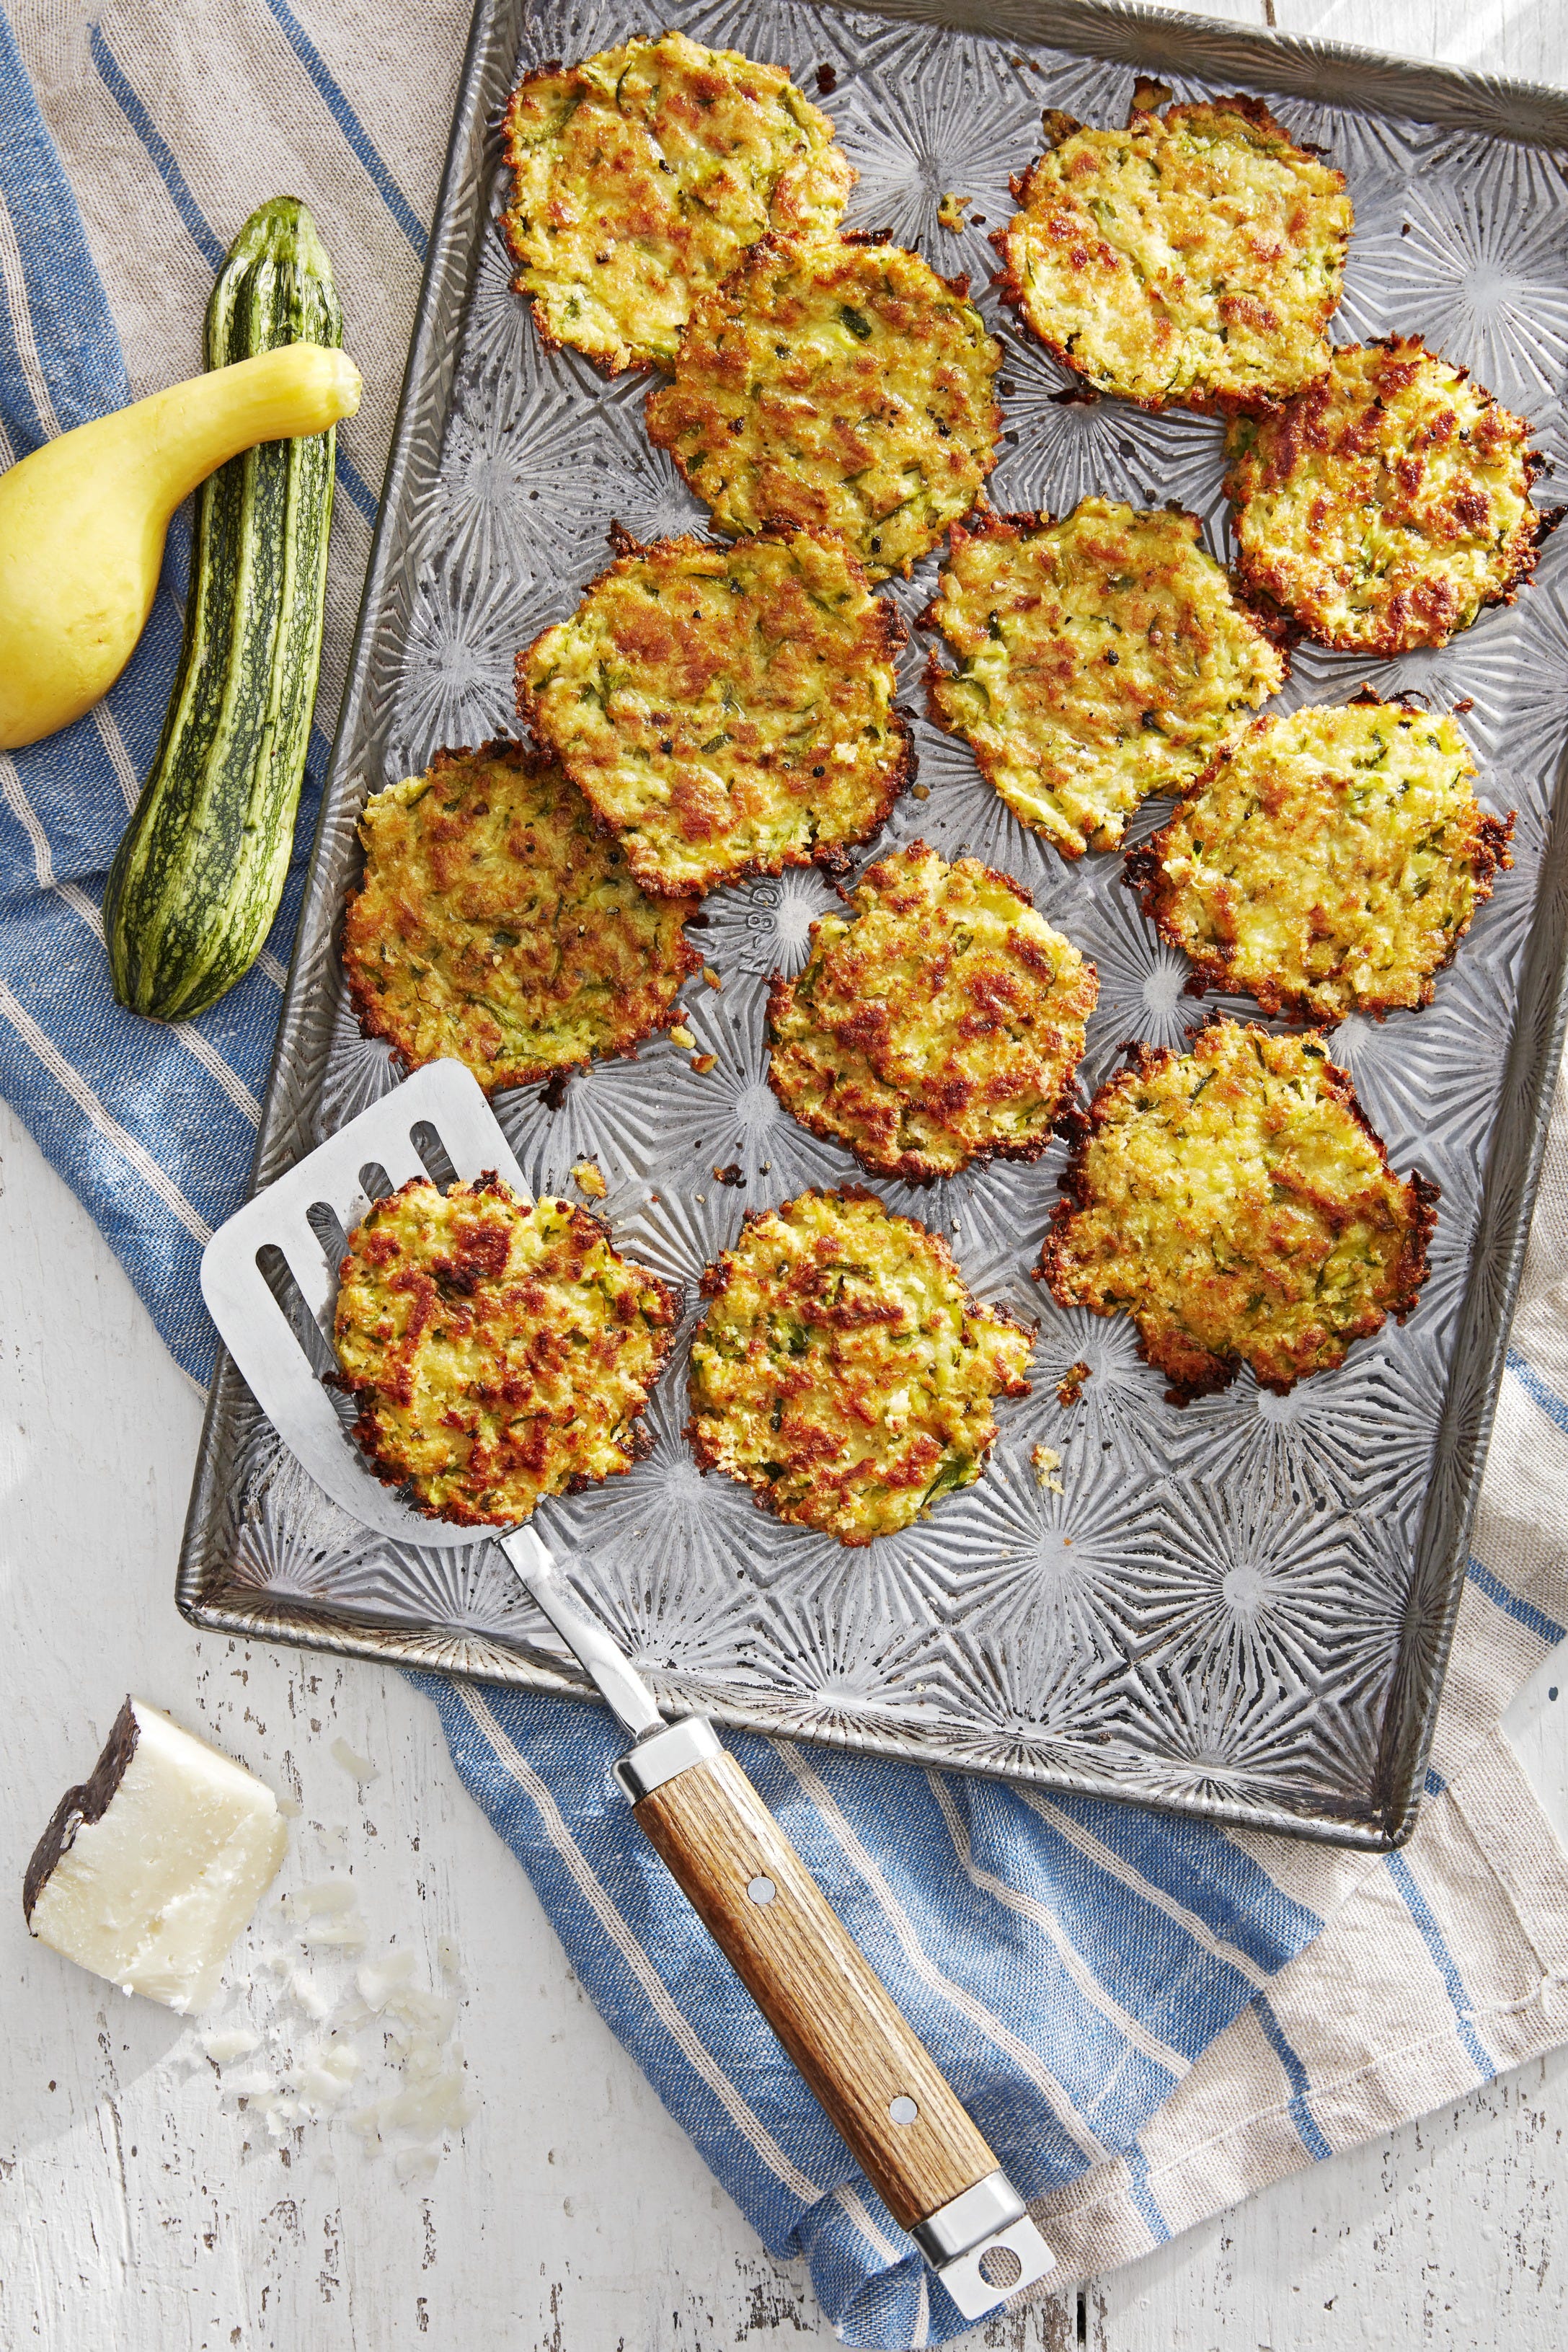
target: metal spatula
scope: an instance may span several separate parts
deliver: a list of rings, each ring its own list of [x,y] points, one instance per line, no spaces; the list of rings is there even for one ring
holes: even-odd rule
[[[634,1741],[615,1771],[639,1821],[897,2221],[909,2230],[966,2318],[977,2319],[1052,2268],[1054,2258],[982,2137],[709,1722],[695,1716],[665,1724],[646,1685],[569,1585],[533,1528],[524,1525],[498,1538],[512,1566]],[[432,1130],[457,1176],[470,1181],[493,1169],[527,1197],[524,1177],[476,1079],[457,1062],[428,1065],[248,1202],[214,1235],[203,1257],[203,1288],[215,1325],[257,1402],[319,1486],[341,1507],[382,1534],[425,1547],[473,1542],[474,1529],[421,1518],[367,1468],[259,1264],[260,1253],[277,1250],[330,1347],[338,1276],[337,1251],[317,1229],[352,1231],[371,1203],[366,1179],[392,1188],[431,1171],[414,1136]]]

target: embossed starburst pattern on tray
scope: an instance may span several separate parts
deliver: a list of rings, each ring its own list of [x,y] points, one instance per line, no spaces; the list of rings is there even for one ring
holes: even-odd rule
[[[997,1165],[922,1191],[880,1185],[888,1202],[943,1232],[973,1288],[1038,1320],[1033,1396],[1009,1408],[987,1475],[907,1534],[854,1552],[768,1517],[737,1486],[697,1474],[684,1435],[685,1358],[701,1270],[755,1209],[810,1185],[864,1180],[848,1154],[796,1127],[767,1087],[767,977],[798,970],[831,888],[807,872],[716,893],[694,937],[723,987],[692,982],[684,1016],[712,1071],[665,1039],[576,1077],[554,1107],[538,1087],[500,1097],[499,1119],[535,1187],[568,1190],[574,1161],[598,1160],[618,1244],[686,1290],[682,1344],[652,1408],[653,1451],[628,1476],[546,1508],[540,1522],[622,1640],[670,1700],[781,1732],[1188,1804],[1369,1822],[1389,1697],[1411,1666],[1410,1587],[1422,1509],[1445,1474],[1438,1433],[1481,1408],[1448,1393],[1568,714],[1568,532],[1544,553],[1537,585],[1441,652],[1379,664],[1302,651],[1281,704],[1336,699],[1364,683],[1463,703],[1488,805],[1519,810],[1514,862],[1425,1013],[1344,1024],[1336,1046],[1401,1171],[1417,1164],[1444,1187],[1430,1284],[1411,1322],[1355,1347],[1343,1369],[1277,1398],[1244,1377],[1183,1412],[1167,1404],[1127,1325],[1059,1309],[1031,1277],[1063,1158]],[[964,269],[1005,352],[997,506],[1063,511],[1088,492],[1189,507],[1225,553],[1222,432],[1212,421],[1084,400],[997,301],[987,236],[1011,210],[1006,180],[1035,152],[1043,105],[1103,123],[1125,118],[1134,69],[925,26],[725,1],[665,12],[697,37],[785,63],[831,115],[861,173],[850,225],[890,229],[949,275]],[[437,466],[420,495],[384,767],[367,789],[423,766],[435,748],[513,730],[512,656],[602,568],[612,520],[642,536],[703,526],[704,513],[642,429],[645,377],[606,381],[575,355],[545,352],[508,281],[493,153],[485,226]],[[1358,217],[1337,337],[1418,330],[1530,416],[1551,465],[1568,475],[1568,184],[1547,157],[1483,137],[1280,97],[1280,117],[1347,171]],[[524,1675],[560,1688],[571,1671],[492,1547],[388,1547],[335,1513],[252,1414],[234,1465],[230,1591],[273,1608],[407,1630],[430,1664],[511,1657]],[[1085,1077],[1097,1084],[1134,1038],[1176,1045],[1200,1017],[1181,958],[1158,941],[1106,856],[1066,865],[1002,805],[962,745],[925,719],[917,636],[903,663],[924,796],[906,795],[861,861],[916,836],[1009,870],[1100,969]],[[394,1083],[387,1049],[361,1039],[339,995],[312,1127],[324,1135]],[[549,0],[532,13],[522,64],[580,55],[625,37],[630,20],[605,0]],[[884,591],[912,621],[934,585],[931,564]],[[971,199],[958,234],[937,225],[948,192]],[[1074,1364],[1090,1366],[1078,1402],[1062,1404],[1056,1385]],[[1155,803],[1134,820],[1134,841],[1167,813]],[[1178,80],[1184,97],[1234,86]]]

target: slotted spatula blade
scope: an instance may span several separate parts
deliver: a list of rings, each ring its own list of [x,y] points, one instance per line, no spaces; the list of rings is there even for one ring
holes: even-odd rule
[[[371,1473],[352,1444],[257,1261],[264,1249],[279,1252],[329,1348],[339,1266],[309,1217],[322,1207],[346,1236],[371,1206],[362,1171],[379,1168],[394,1190],[413,1176],[432,1174],[413,1138],[423,1129],[433,1129],[458,1176],[470,1181],[492,1169],[525,1195],[528,1187],[475,1076],[456,1061],[430,1064],[355,1118],[250,1201],[211,1238],[201,1264],[202,1286],[214,1322],[261,1409],[318,1484],[340,1507],[382,1534],[432,1548],[474,1542],[474,1530],[420,1517]]]
[[[701,1717],[664,1723],[649,1690],[601,1622],[581,1604],[531,1526],[495,1531],[515,1570],[635,1741],[615,1769],[636,1816],[894,2217],[909,2230],[967,2318],[977,2319],[1052,2269],[1054,2259],[993,2153],[733,1759]],[[472,1543],[476,1530],[421,1517],[366,1467],[306,1351],[305,1343],[258,1259],[277,1251],[329,1349],[340,1246],[371,1205],[370,1181],[392,1191],[415,1175],[440,1179],[419,1142],[428,1130],[459,1178],[470,1181],[493,1170],[527,1198],[524,1176],[476,1078],[459,1063],[427,1065],[246,1203],[207,1244],[201,1279],[212,1318],[257,1402],[317,1484],[345,1510],[383,1535],[424,1547]]]

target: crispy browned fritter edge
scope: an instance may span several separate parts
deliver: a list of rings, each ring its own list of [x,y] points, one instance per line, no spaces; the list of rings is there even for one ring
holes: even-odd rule
[[[382,1018],[375,995],[365,987],[349,944],[348,917],[365,890],[364,870],[345,901],[340,951],[350,1003],[363,1036],[386,1042],[392,1048],[395,1066],[406,1075],[423,1065],[412,1059]],[[594,1061],[634,1057],[640,1045],[664,1031],[670,1022],[654,1017],[618,1047],[567,1064],[536,1063],[506,1067],[484,1085],[487,1096],[547,1080],[565,1080]],[[433,778],[446,770],[478,759],[491,759],[534,776],[555,765],[570,783],[573,782],[556,756],[510,737],[496,737],[476,747],[442,748],[434,752],[425,773]],[[674,977],[671,993],[671,1018],[681,985],[702,967],[704,958],[683,935],[680,941],[681,971]],[[601,832],[606,832],[586,794],[573,783]],[[683,921],[697,911],[701,899],[695,894],[682,893],[691,910]]]
[[[361,1407],[350,1433],[378,1480],[403,1491],[407,1506],[421,1516],[443,1523],[479,1527],[510,1527],[512,1520],[491,1518],[465,1507],[438,1511],[424,1503],[412,1488],[410,1473],[389,1453],[382,1452],[376,1423],[368,1411]],[[622,1475],[651,1452],[655,1442],[643,1417],[674,1348],[685,1297],[680,1289],[639,1265],[634,1269],[648,1286],[662,1294],[668,1318],[654,1339],[654,1360],[646,1381],[644,1401],[633,1418],[627,1448],[628,1459],[609,1475]],[[323,1383],[359,1399],[376,1395],[379,1384],[369,1378],[355,1378],[340,1367],[326,1376]],[[587,1225],[613,1250],[623,1265],[632,1265],[614,1245],[608,1223],[574,1202],[565,1202],[575,1226]],[[508,1182],[494,1170],[482,1171],[470,1187],[473,1193],[491,1192],[516,1202],[518,1198]],[[424,1184],[435,1189],[430,1178],[416,1176],[371,1204],[366,1215]],[[578,1474],[558,1493],[573,1494],[602,1482]]]
[[[1235,572],[1249,602],[1258,609],[1279,614],[1295,636],[1331,650],[1348,651],[1372,659],[1391,658],[1418,647],[1446,646],[1458,632],[1450,628],[1442,637],[1418,639],[1415,647],[1390,624],[1371,636],[1325,634],[1295,604],[1288,604],[1270,581],[1268,563],[1248,558],[1232,520],[1231,535],[1236,546]],[[1512,604],[1534,573],[1541,550],[1568,512],[1568,507],[1530,508],[1529,489],[1547,468],[1547,460],[1528,446],[1522,453],[1526,511],[1514,536],[1511,569],[1493,593],[1482,599],[1475,619],[1491,606]],[[1432,349],[1423,337],[1391,334],[1338,349],[1340,352],[1382,349],[1393,354],[1429,357],[1452,369],[1459,381],[1470,380],[1471,371]],[[1308,384],[1270,410],[1249,412],[1287,430],[1296,411],[1326,385],[1327,377]],[[1228,464],[1221,488],[1235,514],[1246,504],[1235,488],[1239,457]],[[1477,395],[1531,430],[1527,422],[1479,383]]]
[[[1004,265],[991,278],[1003,301],[1017,314],[1026,332],[1062,367],[1086,385],[1096,398],[1115,398],[1149,414],[1187,413],[1222,416],[1262,415],[1277,404],[1268,394],[1211,394],[1163,402],[1103,393],[1066,346],[1042,334],[1029,317],[1024,287],[1009,261],[1006,247],[1010,221],[991,231],[988,238]],[[1047,148],[1022,173],[1009,175],[1009,189],[1018,205],[1027,211],[1034,176],[1051,151],[1087,125],[1058,110],[1048,110],[1041,126],[1051,133]],[[1313,154],[1314,151],[1298,144],[1261,99],[1236,93],[1194,103],[1239,112],[1266,132],[1275,133],[1298,154]],[[1140,100],[1145,92],[1158,86],[1139,82],[1129,112],[1127,128],[1143,113],[1156,110]],[[1337,307],[1337,299],[1326,306],[1317,324],[1323,328]],[[1163,120],[1187,110],[1171,105]],[[1342,191],[1348,186],[1345,175],[1334,169]],[[1348,250],[1351,232],[1346,232],[1341,254]]]
[[[796,537],[839,550],[879,614],[880,655],[896,673],[897,656],[908,641],[904,619],[889,598],[878,595],[862,565],[839,534],[797,525],[769,525],[737,541],[693,531],[661,541],[640,542],[615,523],[610,533],[613,559],[583,588],[570,620],[575,618],[594,591],[656,549],[668,548],[726,553],[759,541],[783,545]],[[900,740],[899,757],[890,764],[883,796],[862,830],[812,854],[785,852],[775,861],[758,859],[721,874],[709,887],[725,887],[792,868],[814,866],[835,878],[849,871],[853,849],[871,838],[885,823],[899,796],[915,782],[917,767],[912,728],[904,710],[895,702],[889,705],[889,717]],[[547,741],[539,728],[538,701],[527,681],[526,667],[539,640],[559,623],[552,623],[517,654],[513,669],[517,711],[543,756],[557,761],[570,778],[563,758]],[[648,896],[693,898],[694,908],[706,893],[672,890],[668,885],[639,870],[632,845],[625,849],[633,877]],[[624,842],[626,832],[602,814],[587,789],[571,776],[602,835]]]
[[[1034,1278],[1044,1281],[1060,1307],[1070,1307],[1084,1305],[1067,1289],[1059,1255],[1066,1230],[1074,1214],[1092,1204],[1094,1195],[1086,1175],[1087,1154],[1099,1128],[1107,1121],[1112,1096],[1129,1081],[1152,1075],[1182,1057],[1174,1047],[1130,1045],[1124,1067],[1102,1084],[1086,1110],[1073,1110],[1061,1123],[1071,1142],[1068,1159]],[[1348,1112],[1373,1144],[1385,1171],[1406,1195],[1410,1213],[1396,1272],[1394,1302],[1384,1313],[1402,1326],[1417,1303],[1428,1272],[1428,1249],[1437,1221],[1440,1187],[1416,1170],[1400,1180],[1392,1168],[1386,1147],[1360,1104],[1350,1073],[1329,1060],[1324,1050],[1324,1092]],[[1165,1401],[1180,1407],[1230,1386],[1247,1361],[1241,1355],[1207,1356],[1208,1370],[1192,1373],[1151,1349],[1138,1317],[1132,1315],[1139,1333],[1136,1354],[1168,1379]],[[1256,1376],[1260,1386],[1281,1394],[1288,1393],[1306,1373],[1285,1382]],[[1191,1354],[1207,1353],[1194,1341]],[[1130,1310],[1115,1309],[1105,1319]]]

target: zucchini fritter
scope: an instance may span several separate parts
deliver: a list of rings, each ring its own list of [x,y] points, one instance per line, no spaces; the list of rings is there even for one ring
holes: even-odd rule
[[[1224,571],[1199,544],[1197,518],[1163,509],[1148,513],[1091,497],[1062,519],[986,516],[952,534],[951,551],[924,622],[939,629],[961,666],[948,672],[933,656],[925,676],[932,719],[969,740],[982,771],[1021,820],[1047,835],[1066,858],[1118,843],[1128,814],[1146,796],[1186,789],[1247,710],[1261,703],[1285,681],[1289,663],[1263,624],[1237,599]]]
[[[364,881],[345,913],[343,956],[351,998],[365,1033],[389,1040],[410,1069],[446,1055],[464,1061],[487,1090],[527,1085],[606,1054],[624,1053],[670,1019],[679,988],[701,962],[681,930],[694,901],[647,897],[633,878],[626,854],[595,825],[591,809],[558,765],[503,739],[476,751],[439,751],[427,775],[403,781],[369,800],[359,827],[366,854]]]
[[[1323,330],[1339,300],[1353,215],[1343,175],[1292,142],[1261,100],[1240,96],[1155,109],[1141,87],[1125,131],[1087,129],[1052,110],[1043,120],[1050,148],[1011,188],[1023,209],[992,238],[1003,258],[1002,289],[1053,355],[1095,387],[1155,410],[1175,406],[1226,413],[1260,410],[1322,373],[1330,355]]]
[[[373,1204],[351,1236],[342,1265],[334,1329],[340,1385],[359,1399],[355,1436],[387,1483],[408,1484],[423,1513],[465,1524],[514,1524],[528,1517],[539,1500],[626,1470],[651,1444],[638,1421],[672,1343],[680,1298],[671,1287],[621,1257],[592,1214],[562,1200],[520,1201],[495,1173],[442,1193],[423,1177]]]
[[[1529,491],[1541,465],[1528,446],[1531,427],[1416,338],[1391,338],[1335,351],[1329,373],[1268,416],[1231,425],[1228,480],[1242,583],[1291,615],[1306,635],[1325,646],[1391,656],[1419,646],[1442,646],[1490,604],[1507,603],[1535,567],[1538,545],[1561,517],[1534,508]]]
[[[1475,767],[1453,719],[1371,698],[1343,708],[1316,707],[1259,719],[1221,755],[1165,827],[1128,857],[1126,877],[1165,938],[1193,959],[1199,985],[1250,994],[1263,1011],[1318,1024],[1431,1003],[1436,971],[1449,960],[1501,866],[1509,866],[1511,823],[1482,812],[1469,789]]]
[[[539,332],[549,345],[570,344],[615,371],[671,362],[695,300],[726,276],[746,247],[769,231],[831,231],[858,174],[834,142],[833,126],[779,68],[702,47],[676,30],[654,39],[636,39],[570,68],[547,67],[528,76],[513,94],[505,121],[506,152],[517,183],[503,225],[519,270],[516,289],[531,297]]]
[[[894,705],[900,625],[892,605],[873,595],[862,568],[835,539],[800,530],[718,545],[691,536],[626,550],[588,591],[574,617],[546,631],[517,657],[518,708],[621,840],[636,879],[652,891],[679,893],[814,860],[830,864],[883,821],[910,770],[908,726]]]
[[[915,1182],[951,1173],[995,1153],[1033,1160],[1045,1149],[1084,1048],[1086,1021],[1098,997],[1095,969],[1035,910],[1024,887],[966,856],[952,866],[919,840],[867,869],[850,898],[850,913],[826,915],[812,924],[810,960],[794,981],[776,974],[770,992],[771,1086],[791,1114],[813,1133],[846,1144],[870,1171]]]
[[[1139,1045],[1131,1065],[1099,1089],[1082,1124],[1042,1254],[1041,1271],[1059,1304],[1133,1316],[1145,1359],[1169,1377],[1168,1399],[1179,1403],[1224,1386],[1248,1363],[1262,1387],[1284,1393],[1301,1378],[1341,1364],[1352,1342],[1411,1312],[1425,1279],[1438,1189],[1417,1173],[1399,1181],[1361,1110],[1350,1077],[1332,1064],[1319,1035],[1287,1036],[1224,1020],[1200,1033],[1187,1055]]]
[[[693,1340],[688,1434],[700,1467],[719,1469],[750,1486],[760,1502],[782,1519],[821,1530],[853,1547],[908,1526],[941,1494],[976,1482],[997,1433],[993,1399],[1028,1394],[1029,1333],[1004,1310],[982,1308],[969,1295],[946,1243],[915,1221],[891,1213],[873,1193],[852,1188],[831,1193],[810,1192],[747,1220],[737,1244],[705,1273],[701,1287],[710,1304]]]
[[[909,571],[974,504],[995,461],[1000,418],[991,387],[1002,353],[967,294],[967,279],[944,280],[915,253],[843,238],[768,238],[754,246],[721,287],[699,301],[674,362],[674,382],[649,394],[647,425],[727,532],[739,534],[786,523],[839,531],[873,580]]]

